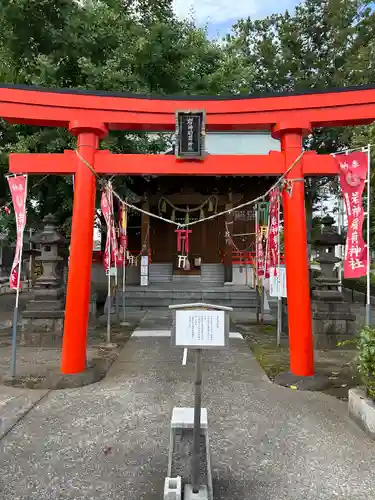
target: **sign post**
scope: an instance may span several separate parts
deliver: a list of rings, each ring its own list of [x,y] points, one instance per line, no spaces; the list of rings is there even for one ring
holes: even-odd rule
[[[219,306],[202,303],[193,303],[191,304],[173,305],[168,307],[173,311],[172,346],[187,349],[195,349],[195,392],[192,459],[192,477],[191,494],[197,494],[201,492],[201,485],[199,484],[200,466],[201,406],[202,382],[202,349],[226,349],[229,344],[229,317],[227,313],[233,310],[231,307]]]
[[[277,267],[270,268],[270,277],[269,281],[270,291],[270,297],[277,297],[277,301],[278,305],[277,310],[277,345],[279,346],[281,342],[281,335],[283,327],[283,322],[282,299],[287,297],[286,278],[286,270],[285,265],[281,265],[280,262]],[[280,261],[280,255],[279,257],[279,263]]]

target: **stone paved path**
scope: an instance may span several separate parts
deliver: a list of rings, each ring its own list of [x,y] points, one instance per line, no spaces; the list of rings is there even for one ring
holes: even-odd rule
[[[172,406],[191,406],[193,401],[193,367],[189,357],[188,366],[181,366],[182,351],[171,349],[169,339],[164,337],[133,337],[128,342],[106,378],[98,384],[78,389],[47,393],[1,441],[0,496],[6,500],[64,500],[73,499],[160,500],[167,465],[168,427]],[[213,464],[215,500],[369,500],[375,497],[375,445],[347,418],[347,405],[323,394],[297,392],[273,385],[266,378],[242,339],[232,339],[230,351],[204,353],[203,404],[208,408]],[[147,315],[144,324],[148,329],[165,330],[169,325],[169,319]],[[5,388],[0,394],[0,402],[6,399]],[[29,396],[20,393],[21,399]]]

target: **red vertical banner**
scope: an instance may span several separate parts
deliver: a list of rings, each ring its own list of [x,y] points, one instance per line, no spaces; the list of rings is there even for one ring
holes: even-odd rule
[[[27,175],[20,175],[22,176],[8,177],[8,181],[11,193],[14,209],[16,221],[17,238],[16,245],[16,249],[10,277],[10,288],[17,289],[20,282],[20,276],[19,276],[21,264],[22,253],[23,235],[26,222],[26,209],[27,187]]]
[[[367,248],[363,236],[364,209],[362,202],[363,192],[367,175],[368,165],[368,158],[367,153],[359,152],[353,152],[349,154],[336,156],[336,160],[340,168],[340,183],[346,208],[348,227],[345,250],[344,269],[344,278],[358,278],[366,275],[367,269]]]
[[[113,198],[113,194],[112,190],[109,186],[108,189],[108,195],[110,210],[111,217],[110,218],[110,223],[111,245],[111,250],[112,262],[116,265],[117,265],[118,255],[118,242],[115,224],[114,213]]]
[[[101,210],[106,222],[107,230],[107,234],[106,243],[103,262],[105,270],[108,274],[112,263],[118,264],[118,243],[114,219],[113,202],[113,195],[111,187],[108,185],[102,190],[101,206]]]
[[[117,261],[118,265],[123,264],[124,259],[126,258],[127,240],[127,206],[124,204],[119,202],[119,217],[120,237],[119,246],[118,257]]]
[[[276,269],[278,265],[279,261],[278,254],[279,256],[279,244],[278,240],[279,226],[279,190],[280,189],[276,188],[271,191],[270,196],[269,228],[268,233],[267,257],[266,262],[267,264],[266,275],[270,268],[275,268],[275,276],[277,272]]]
[[[257,256],[257,276],[259,277],[264,276],[265,272],[265,255],[263,242],[264,236],[263,232],[259,226],[258,226],[256,230],[256,234]]]
[[[105,247],[103,262],[106,273],[109,273],[110,268],[111,264],[110,247],[111,235],[111,213],[110,204],[109,191],[108,187],[105,187],[102,192],[101,205],[101,210],[104,218],[106,222],[107,230],[106,244]]]

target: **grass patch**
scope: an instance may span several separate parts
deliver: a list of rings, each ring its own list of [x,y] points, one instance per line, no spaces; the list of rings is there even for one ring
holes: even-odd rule
[[[286,347],[281,347],[277,346],[276,342],[271,344],[265,345],[254,344],[250,344],[250,346],[254,355],[268,376],[272,381],[279,373],[283,372],[288,371],[289,367],[289,349]]]
[[[316,372],[327,377],[330,381],[330,385],[323,392],[342,400],[347,400],[348,396],[348,389],[361,385],[361,381],[356,368],[355,358],[356,352],[352,349],[344,348],[346,349],[339,348],[325,351],[315,350],[315,364]],[[276,332],[275,327],[269,326],[260,327],[260,326],[250,325],[246,327],[239,328],[255,357],[269,378],[273,381],[278,374],[289,371],[289,348],[287,338],[283,337],[281,346],[277,346],[276,341]]]
[[[276,336],[276,327],[273,325],[265,325],[262,327],[262,331],[267,334],[275,334]]]
[[[258,326],[242,333],[257,360],[264,370],[269,378],[272,380],[281,372],[288,371],[289,367],[289,349],[288,345],[277,346],[276,341],[276,328],[272,325],[265,325],[262,327]]]

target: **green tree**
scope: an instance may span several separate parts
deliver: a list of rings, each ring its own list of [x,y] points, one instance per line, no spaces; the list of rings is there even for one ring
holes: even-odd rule
[[[260,20],[244,19],[239,21],[234,25],[232,33],[226,37],[225,50],[231,54],[229,65],[235,59],[237,66],[238,93],[243,93],[300,91],[312,88],[319,89],[326,89],[374,82],[374,53],[375,15],[371,8],[372,1],[358,0],[306,0],[297,6],[294,13],[275,14]],[[353,128],[316,129],[305,143],[305,148],[316,150],[320,153],[330,153],[351,145]],[[333,193],[337,188],[337,182],[326,178],[311,178],[306,180],[306,208],[308,215],[308,231],[311,235],[314,206],[322,200],[323,191],[329,184]]]
[[[233,33],[227,36],[226,43],[236,56],[238,64],[246,71],[248,67],[252,68],[251,76],[240,90],[244,92],[271,92],[305,90],[309,88],[321,89],[346,86],[359,83],[358,66],[355,62],[359,50],[368,56],[368,48],[374,41],[374,15],[371,9],[372,1],[358,0],[306,0],[297,6],[293,16],[287,11],[283,14],[276,14],[261,20],[244,19],[237,22],[233,28]],[[369,82],[369,72],[362,76],[362,83]],[[363,55],[364,62],[361,66],[361,72],[365,69],[368,59]]]
[[[218,74],[221,62],[221,47],[214,42],[209,41],[204,30],[196,28],[192,22],[177,20],[172,11],[172,2],[166,0],[156,3],[151,0],[142,0],[137,2],[117,0],[77,2],[73,0],[0,0],[0,10],[2,14],[0,21],[0,83],[18,83],[52,87],[82,88],[99,90],[166,94],[183,93],[218,93],[222,86],[221,78],[229,76]],[[0,121],[0,163],[2,172],[6,173],[8,169],[8,156],[10,152],[61,152],[75,147],[75,142],[68,132],[62,129],[19,126],[12,126]],[[50,176],[33,189],[38,177],[30,178],[30,189],[38,203],[29,206],[29,220],[40,221],[46,213],[53,212],[57,217],[60,225],[69,232],[69,222],[72,206],[72,179]],[[165,137],[112,132],[103,143],[103,147],[120,153],[141,152],[157,152],[165,149]],[[9,196],[6,181],[0,181],[0,200],[4,202]],[[124,192],[128,189],[129,179],[116,179],[116,187]]]

